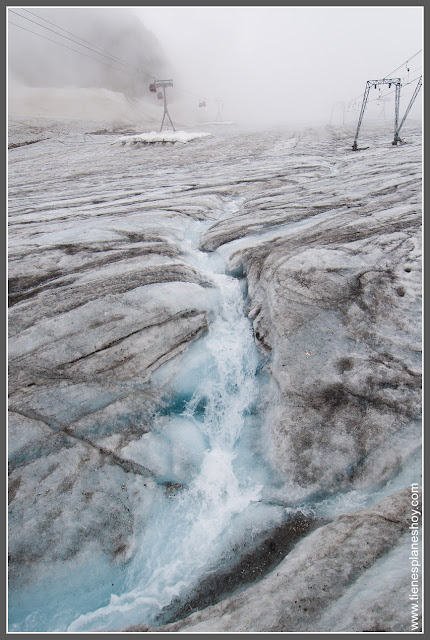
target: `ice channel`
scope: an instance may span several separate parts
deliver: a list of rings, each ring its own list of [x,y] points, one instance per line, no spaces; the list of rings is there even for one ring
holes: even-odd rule
[[[240,280],[224,273],[224,262],[218,254],[206,254],[196,249],[196,242],[207,223],[193,222],[193,233],[188,229],[184,258],[213,282],[214,313],[207,335],[196,343],[182,359],[180,373],[172,383],[176,395],[186,399],[181,410],[156,417],[153,430],[141,448],[134,443],[128,453],[137,459],[149,451],[159,454],[161,474],[165,470],[186,485],[173,496],[160,495],[154,505],[150,523],[138,543],[138,550],[130,564],[123,592],[119,595],[112,594],[107,605],[82,615],[69,625],[67,631],[119,630],[136,623],[155,624],[161,610],[195,584],[206,568],[216,561],[223,549],[242,529],[262,516],[262,509],[267,524],[268,510],[276,520],[277,508],[260,506],[260,516],[253,507],[258,503],[266,471],[250,453],[240,434],[255,422],[254,406],[258,396],[257,372],[260,364],[250,322],[246,316],[243,285]],[[175,450],[187,450],[188,462],[175,464]],[[159,378],[170,373],[169,366],[164,366],[158,373]]]

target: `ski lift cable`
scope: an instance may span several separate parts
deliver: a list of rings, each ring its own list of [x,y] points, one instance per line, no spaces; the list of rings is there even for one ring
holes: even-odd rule
[[[30,11],[21,7],[21,11],[25,11],[39,20],[42,20],[47,23],[65,33],[67,33],[77,39],[88,44],[95,49],[97,49],[108,56],[116,60],[125,64],[131,68],[137,71],[141,71],[133,66],[110,53],[104,49],[101,48],[85,39],[78,36],[70,31],[61,27],[53,22],[51,22],[45,18],[43,18],[32,11]],[[20,16],[23,17],[25,16]],[[44,25],[39,25],[42,26]]]
[[[384,79],[388,78],[390,76],[405,65],[406,64],[416,57],[416,56],[422,52],[422,49],[420,49],[420,50],[410,57],[404,62],[395,69],[385,76],[384,75]]]
[[[402,87],[403,88],[415,82],[419,79],[420,76],[416,76],[416,77],[401,85]],[[390,91],[381,95],[381,98],[383,98],[389,95],[391,95],[396,91],[394,90],[395,91]],[[372,101],[377,100],[377,98],[373,98],[368,101]],[[415,71],[419,71],[420,67]]]
[[[46,21],[76,38],[90,45],[90,48],[60,33],[34,21],[11,10],[9,10],[13,13],[26,20],[28,20],[40,27],[51,31],[60,37],[64,38],[82,47],[89,49],[90,51],[129,68],[147,77],[151,77],[151,73],[145,72],[122,60],[116,56],[107,52],[96,45],[89,42],[70,32],[63,29],[57,25],[48,21]],[[38,16],[37,17],[42,20],[46,20]],[[99,49],[99,51],[95,51],[94,49]]]
[[[402,89],[407,86],[417,81],[422,74],[420,74],[418,75],[406,82],[401,85]],[[394,91],[390,91],[386,93],[383,93],[381,96],[382,98],[392,94],[394,93]],[[418,72],[420,72],[419,71],[421,67],[420,67],[415,71]]]
[[[414,92],[409,92],[408,93],[404,93],[403,92],[402,97],[407,97],[413,93]],[[376,101],[377,102],[380,100],[375,98],[373,99],[369,99],[368,101],[369,103],[372,102]],[[387,95],[390,95],[395,92],[389,92],[391,93]]]
[[[21,7],[21,10],[26,12],[35,17],[39,20],[41,20],[55,27],[81,41],[100,51],[110,57],[122,63],[126,64],[132,68],[138,70],[134,67],[123,61],[119,58],[109,53],[100,47],[97,46],[75,34],[44,18],[27,9]],[[42,24],[38,26],[43,26]]]
[[[34,24],[42,28],[54,33],[58,36],[66,39],[81,47],[88,49],[97,55],[102,56],[112,61],[122,65],[130,68],[146,77],[151,77],[149,73],[143,72],[129,64],[120,60],[115,57],[105,53],[100,53],[92,48],[95,45],[88,46],[80,43],[56,31],[18,13],[10,9],[9,8],[10,13],[16,15],[25,20],[29,21]],[[75,38],[79,38],[78,36],[74,36]]]
[[[9,20],[9,24],[17,27],[34,34],[42,38],[68,49],[77,53],[93,60],[108,67],[124,73],[135,74],[131,71],[127,71],[118,67],[114,67],[113,65],[100,60],[89,55],[83,52],[70,47],[69,46],[52,39],[45,36],[13,22]]]

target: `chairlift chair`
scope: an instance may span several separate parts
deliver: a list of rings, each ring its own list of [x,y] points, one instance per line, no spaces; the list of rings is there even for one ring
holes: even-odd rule
[[[158,99],[163,99],[163,94],[160,90],[157,95]]]
[[[154,93],[157,92],[157,88],[155,83],[151,83],[149,86],[149,88],[150,92]]]

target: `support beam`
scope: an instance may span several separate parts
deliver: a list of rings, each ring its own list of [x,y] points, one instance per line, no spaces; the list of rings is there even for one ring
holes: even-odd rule
[[[356,132],[354,142],[352,148],[355,152],[357,149],[357,141],[366,106],[368,99],[369,92],[370,88],[369,81],[367,81],[364,95],[360,113]]]
[[[400,105],[400,85],[396,84],[395,91],[395,118],[394,135],[394,139],[392,143],[393,145],[397,145],[398,141],[399,141],[398,130],[399,109]]]
[[[162,130],[166,114],[169,119],[173,130],[174,132],[175,130],[174,126],[167,109],[166,92],[165,86],[163,86],[164,109],[163,117],[160,129],[160,133]]]
[[[152,92],[151,86],[155,86],[157,88],[162,88],[163,90],[164,107],[164,111],[160,129],[160,133],[162,131],[166,116],[169,120],[174,132],[175,128],[172,121],[167,108],[166,91],[166,87],[173,87],[173,80],[156,80],[155,78],[153,85],[150,85],[150,89]]]
[[[399,134],[402,127],[411,108],[421,88],[422,84],[422,77],[421,75],[418,82],[404,115],[397,129],[397,137],[400,142]]]

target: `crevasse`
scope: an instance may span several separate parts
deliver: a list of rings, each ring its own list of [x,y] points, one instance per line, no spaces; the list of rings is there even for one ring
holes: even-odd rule
[[[200,266],[206,276],[210,276],[216,291],[216,314],[209,326],[208,334],[199,341],[197,357],[185,357],[178,384],[183,387],[188,378],[196,378],[196,362],[199,369],[197,377],[199,381],[181,415],[175,416],[177,428],[196,434],[196,441],[205,443],[197,473],[191,479],[188,485],[173,497],[160,496],[154,505],[152,517],[138,545],[139,549],[129,567],[125,591],[119,595],[112,595],[108,605],[81,616],[68,627],[67,631],[93,631],[99,629],[120,629],[137,623],[154,624],[160,611],[172,601],[195,584],[204,571],[220,554],[235,517],[258,499],[262,488],[258,475],[240,461],[240,436],[258,396],[256,373],[259,361],[251,326],[245,312],[243,292],[237,279],[221,273],[219,257],[202,254],[189,245],[189,259]],[[172,416],[159,416],[157,428],[166,434],[165,424]]]

